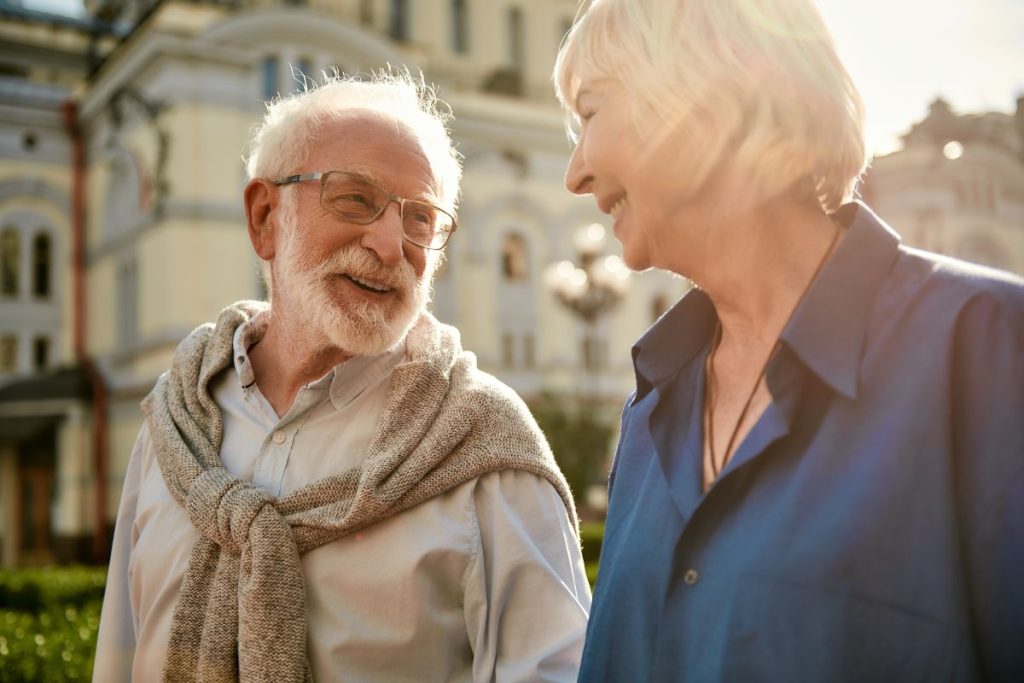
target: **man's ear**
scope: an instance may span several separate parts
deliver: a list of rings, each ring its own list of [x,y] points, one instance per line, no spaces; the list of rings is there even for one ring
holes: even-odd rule
[[[265,179],[257,178],[249,182],[244,191],[244,200],[249,236],[255,252],[263,261],[269,261],[275,256],[274,222],[269,219],[278,206],[279,195],[277,187]]]

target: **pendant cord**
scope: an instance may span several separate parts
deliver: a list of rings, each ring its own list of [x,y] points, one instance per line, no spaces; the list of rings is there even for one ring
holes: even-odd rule
[[[777,338],[762,365],[752,388],[748,394],[735,425],[731,431],[719,465],[715,450],[713,393],[712,386],[714,375],[714,358],[722,340],[722,327],[720,319],[716,319],[716,324],[711,346],[706,360],[704,389],[703,394],[705,419],[706,423],[705,430],[709,450],[712,482],[716,480],[727,463],[739,431],[761,383],[765,378],[768,365],[780,346],[780,340]],[[790,312],[781,330],[785,330],[796,310],[817,278],[835,247],[843,230],[837,227],[835,234],[826,250]]]

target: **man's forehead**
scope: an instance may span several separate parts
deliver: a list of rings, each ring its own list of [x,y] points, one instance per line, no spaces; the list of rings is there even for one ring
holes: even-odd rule
[[[352,172],[391,190],[399,179],[418,179],[417,184],[424,186],[416,191],[422,195],[435,197],[440,193],[431,162],[414,130],[402,121],[386,113],[369,110],[355,109],[343,112],[335,119],[323,124],[315,136],[317,143],[311,151],[310,162],[323,168],[312,169],[317,171],[342,170]]]

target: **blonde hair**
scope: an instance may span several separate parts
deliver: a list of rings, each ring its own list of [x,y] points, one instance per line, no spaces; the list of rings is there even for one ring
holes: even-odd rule
[[[458,203],[461,168],[460,157],[454,147],[446,126],[452,117],[449,106],[438,98],[434,89],[420,75],[417,79],[405,70],[387,70],[371,74],[363,79],[333,71],[323,73],[320,84],[304,77],[301,91],[269,102],[264,119],[254,129],[245,163],[249,179],[260,178],[276,179],[293,172],[304,161],[321,128],[355,109],[371,110],[391,116],[412,130],[430,163],[442,205],[454,213]]]
[[[673,136],[676,152],[690,163],[688,175],[679,181],[692,189],[699,188],[722,165],[744,180],[753,196],[763,200],[791,191],[814,196],[827,212],[848,201],[866,164],[863,106],[858,91],[838,57],[828,30],[811,0],[593,0],[581,12],[558,53],[554,74],[557,95],[570,116],[570,127],[579,120],[575,102],[582,83],[609,79],[625,88],[636,130],[666,137],[674,131],[690,129],[690,134]]]

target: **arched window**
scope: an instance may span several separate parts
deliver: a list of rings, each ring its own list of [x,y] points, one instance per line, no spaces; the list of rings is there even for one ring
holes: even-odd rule
[[[263,58],[261,65],[262,98],[267,101],[272,100],[278,94],[279,88],[279,60],[275,55],[270,55]]]
[[[7,296],[14,296],[19,293],[21,236],[19,232],[12,228],[5,228],[0,237],[0,294]]]
[[[408,8],[408,4],[407,0],[391,0],[391,11],[389,19],[389,33],[392,38],[399,41],[407,41],[409,38],[408,23],[409,25]]]
[[[34,238],[32,251],[33,275],[33,294],[38,297],[49,297],[51,290],[51,241],[49,235],[41,233]]]
[[[513,233],[506,236],[502,248],[502,273],[505,279],[515,281],[524,280],[528,275],[528,253],[526,241],[521,235]]]
[[[453,51],[459,54],[466,54],[468,51],[468,39],[469,35],[468,24],[468,14],[465,0],[452,0],[451,5],[451,14],[452,46]]]
[[[669,307],[668,297],[663,293],[658,293],[653,297],[651,305],[652,321],[657,321],[660,317]]]
[[[17,371],[18,367],[18,337],[14,334],[4,334],[0,336],[0,373],[13,373]]]
[[[507,10],[506,21],[506,33],[508,66],[515,71],[521,70],[523,66],[524,49],[523,40],[523,21],[522,10],[518,7],[511,7]]]
[[[40,336],[33,339],[33,366],[35,370],[40,371],[47,369],[49,362],[50,342],[48,338],[44,336]]]

